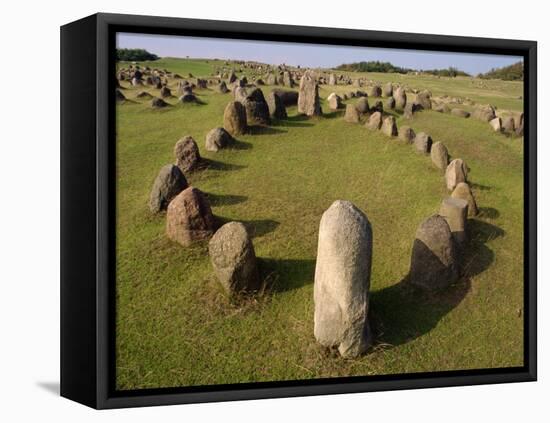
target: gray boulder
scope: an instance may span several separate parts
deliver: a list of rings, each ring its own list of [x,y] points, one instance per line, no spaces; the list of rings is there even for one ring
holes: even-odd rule
[[[388,82],[383,86],[382,90],[385,97],[392,97],[393,93],[393,86],[391,82]]]
[[[439,215],[445,218],[457,246],[463,247],[467,239],[466,232],[466,223],[468,211],[468,204],[465,200],[457,198],[448,197],[443,200],[440,208]]]
[[[463,182],[467,182],[467,167],[463,160],[458,158],[450,162],[446,169],[445,174],[446,183],[448,190],[453,191],[459,183]]]
[[[372,253],[372,230],[367,216],[348,201],[337,200],[323,214],[320,224],[314,287],[314,301],[315,305],[314,322],[314,334],[317,341],[325,347],[337,347],[343,357],[356,357],[365,352],[369,346],[371,337],[368,321],[370,279]]]
[[[245,107],[238,101],[228,103],[224,111],[223,122],[223,128],[233,136],[244,134],[247,130],[247,119]]]
[[[194,139],[190,136],[185,136],[179,140],[175,145],[174,149],[174,153],[176,160],[176,164],[179,169],[184,173],[196,169],[199,165],[201,161],[201,157],[199,151],[199,149]]]
[[[327,98],[328,104],[330,109],[333,110],[337,110],[343,107],[342,100],[340,96],[339,96],[335,93],[331,93]]]
[[[367,97],[360,97],[357,101],[356,105],[355,106],[358,112],[362,114],[370,112],[369,111],[369,105]]]
[[[243,102],[243,104],[245,107],[248,125],[254,124],[265,125],[270,124],[270,117],[269,108],[262,91],[260,88],[255,88],[248,94]]]
[[[407,96],[404,88],[403,87],[399,87],[393,92],[393,96],[395,100],[395,107],[398,109],[403,110],[405,107],[407,103]]]
[[[397,127],[395,118],[392,116],[387,116],[383,121],[383,123],[381,129],[384,134],[390,137],[393,137],[398,135]]]
[[[268,105],[269,112],[271,117],[275,119],[287,119],[287,114],[286,109],[284,104],[280,97],[276,93],[272,92],[268,94],[266,101]]]
[[[205,147],[207,151],[215,152],[228,146],[234,143],[234,139],[225,129],[220,127],[221,128],[215,128],[208,132],[205,143]]]
[[[430,291],[440,290],[446,288],[458,280],[459,275],[458,252],[451,231],[447,222],[444,218],[438,215],[434,215],[424,220],[417,230],[412,250],[409,274],[407,278],[408,282],[417,287]]]
[[[252,293],[259,290],[260,286],[260,281],[256,257],[253,245],[245,227],[241,222],[229,222],[217,230],[209,242],[209,256],[216,275],[222,286],[229,295],[237,295],[243,293]]]
[[[168,164],[161,168],[154,182],[150,193],[149,202],[149,208],[151,212],[155,214],[167,209],[169,203],[182,191],[188,187],[188,184],[186,178],[178,167],[172,164]]]
[[[413,129],[409,126],[404,125],[404,126],[399,127],[398,134],[398,136],[399,140],[404,141],[407,143],[412,144],[414,141],[416,135]]]
[[[470,113],[467,111],[463,109],[457,108],[455,108],[450,111],[450,112],[452,115],[463,118],[467,118],[470,117]]]
[[[360,114],[357,109],[355,105],[351,104],[347,104],[346,107],[344,116],[344,120],[347,122],[352,123],[359,123],[360,121]]]
[[[421,153],[426,154],[430,153],[432,145],[432,141],[431,137],[427,134],[423,132],[419,132],[421,133],[416,134],[414,141],[414,145],[417,151]]]
[[[459,182],[456,186],[450,197],[465,200],[468,204],[468,217],[475,217],[478,213],[478,209],[476,201],[474,196],[471,190],[469,185],[465,182]]]
[[[449,156],[448,151],[444,144],[437,142],[432,145],[431,150],[431,159],[434,165],[440,170],[445,171],[449,163]]]
[[[306,71],[300,81],[300,86],[298,98],[298,112],[309,116],[322,115],[319,98],[318,87],[314,74],[310,71]]]

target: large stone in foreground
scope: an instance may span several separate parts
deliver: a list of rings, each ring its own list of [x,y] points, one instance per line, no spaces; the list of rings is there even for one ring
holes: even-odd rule
[[[229,222],[219,228],[209,242],[209,251],[210,259],[216,275],[222,286],[229,295],[237,295],[243,293],[252,293],[260,289],[260,281],[256,257],[253,245],[245,227],[241,222]]]
[[[474,196],[471,190],[469,185],[465,182],[459,182],[456,186],[451,195],[451,197],[461,199],[467,201],[468,205],[468,217],[475,217],[478,213],[478,209],[476,201]]]
[[[241,103],[237,101],[229,102],[224,111],[223,122],[223,126],[225,130],[234,136],[244,134],[247,129],[247,121],[246,112],[244,107]]]
[[[441,170],[444,171],[446,170],[449,163],[449,154],[447,148],[441,142],[437,142],[432,145],[431,150],[431,159],[434,165]]]
[[[424,220],[417,230],[412,250],[410,269],[408,277],[408,282],[416,286],[429,291],[442,290],[457,281],[459,275],[458,252],[451,231],[447,222],[442,216],[434,215]]]
[[[188,184],[186,178],[178,167],[172,164],[169,164],[162,167],[154,182],[150,195],[149,202],[149,208],[152,213],[158,213],[166,209],[173,198],[177,196],[182,191],[188,187]]]
[[[370,343],[370,331],[368,323],[369,295],[372,249],[372,232],[370,223],[365,215],[350,202],[337,200],[323,214],[320,224],[314,288],[315,313],[314,318],[314,336],[320,344],[327,347],[337,347],[343,357],[355,357],[366,351]]]
[[[234,143],[233,137],[223,128],[214,128],[207,134],[205,143],[205,147],[207,151],[215,152],[228,146]]]
[[[308,116],[321,115],[320,101],[318,91],[318,86],[314,74],[310,71],[306,71],[300,81],[298,100],[298,112]]]
[[[170,203],[167,210],[166,223],[167,221],[166,231],[168,238],[184,246],[188,246],[197,241],[210,238],[214,232],[215,222],[209,203],[203,193],[199,190],[193,187],[188,187],[174,198]]]
[[[460,182],[467,182],[467,169],[466,165],[462,159],[454,159],[447,167],[445,172],[445,176],[447,188],[452,192]]]
[[[184,172],[192,171],[198,167],[201,161],[201,158],[198,147],[194,139],[190,136],[186,136],[178,140],[174,148],[174,153],[176,160],[176,164],[181,171]]]

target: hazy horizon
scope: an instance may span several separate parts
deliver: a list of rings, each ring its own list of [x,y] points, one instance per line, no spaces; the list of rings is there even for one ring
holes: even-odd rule
[[[396,66],[418,70],[443,69],[452,66],[473,75],[486,72],[490,70],[522,61],[523,57],[487,54],[438,52],[428,51],[312,44],[207,38],[185,36],[117,33],[117,48],[142,48],[161,57],[186,58],[184,57],[211,59],[255,61],[275,65],[285,63],[292,66],[330,68],[346,63],[365,61],[374,61],[389,62]]]

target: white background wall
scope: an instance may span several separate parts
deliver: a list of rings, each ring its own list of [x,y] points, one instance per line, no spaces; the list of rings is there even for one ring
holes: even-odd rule
[[[543,158],[549,157],[548,102],[550,70],[548,14],[541,1],[490,2],[463,0],[453,2],[394,0],[390,2],[355,0],[316,2],[282,0],[170,1],[133,0],[129,1],[59,2],[8,0],[1,5],[0,70],[0,203],[0,335],[0,421],[116,421],[147,422],[180,419],[187,421],[291,422],[352,420],[374,422],[398,421],[451,422],[481,421],[518,422],[528,417],[535,421],[548,421],[549,373],[547,364],[549,311],[548,282],[550,257],[545,242],[550,236],[547,216],[550,211],[546,184],[550,183],[550,168]],[[538,40],[539,49],[539,170],[539,382],[531,383],[394,392],[164,407],[96,412],[55,395],[59,377],[59,26],[98,11],[273,23]]]

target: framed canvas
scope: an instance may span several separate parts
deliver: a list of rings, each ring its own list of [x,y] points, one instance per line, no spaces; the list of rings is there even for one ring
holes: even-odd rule
[[[529,381],[536,381],[536,42],[527,41],[107,14],[97,14],[61,27],[61,395],[95,408],[110,408]]]

